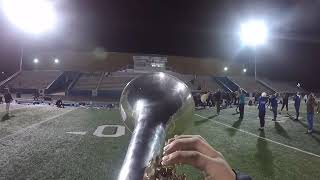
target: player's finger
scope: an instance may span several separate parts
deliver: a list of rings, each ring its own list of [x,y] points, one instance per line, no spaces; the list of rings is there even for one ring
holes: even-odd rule
[[[207,143],[207,142],[204,138],[199,135],[175,135],[174,138],[169,139],[167,142],[167,144],[169,144],[173,141],[177,139],[190,138],[196,137],[197,138],[201,139],[205,142]]]
[[[164,153],[165,155],[170,154],[176,151],[196,151],[201,153],[207,156],[214,158],[219,157],[223,157],[221,153],[217,151],[208,144],[204,142],[201,138],[197,137],[192,137],[190,138],[176,139],[169,144],[164,147]]]
[[[206,156],[196,151],[177,151],[173,153],[162,158],[162,165],[168,165],[183,164],[187,164],[192,166],[201,170],[203,170],[206,168],[207,158]]]

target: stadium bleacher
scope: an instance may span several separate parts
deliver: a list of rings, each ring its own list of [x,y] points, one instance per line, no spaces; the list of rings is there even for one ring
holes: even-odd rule
[[[102,73],[83,73],[78,80],[74,86],[75,89],[84,90],[92,90],[97,88],[99,80],[100,80],[101,74]]]
[[[164,71],[170,74],[185,82],[192,91],[198,91],[200,86],[202,91],[215,91],[218,89],[226,89],[225,86],[231,91],[237,90],[239,86],[249,93],[256,92],[266,92],[270,94],[274,92],[285,92],[294,93],[298,91],[304,93],[304,90],[295,86],[296,83],[271,80],[267,79],[260,79],[256,81],[253,77],[247,76],[216,77],[209,75],[203,75],[183,74],[172,71]],[[76,78],[70,89],[72,92],[78,91],[85,92],[86,95],[91,95],[92,90],[98,90],[100,95],[109,93],[109,91],[121,91],[129,81],[143,73],[141,72],[136,72],[132,70],[124,70],[124,71],[92,73],[82,73],[77,80]],[[13,89],[20,90],[26,89],[31,90],[46,89],[64,73],[61,71],[41,70],[39,71],[22,71],[3,82],[1,87],[9,87]],[[60,80],[64,81],[61,76]]]
[[[266,92],[268,94],[272,94],[273,92],[274,91],[265,86],[261,83],[260,82],[255,80],[254,77],[248,76],[231,76],[233,77],[229,77],[229,79],[236,83],[238,85],[242,88],[247,92],[249,93],[258,92]]]
[[[282,81],[266,79],[260,79],[260,81],[263,81],[266,85],[270,87],[275,91],[280,93],[285,92],[291,93],[295,93],[299,91],[302,92],[306,91],[302,89],[297,87],[295,82]]]
[[[211,90],[211,91],[213,90],[222,89],[222,87],[214,80],[212,76],[208,75],[198,75],[197,77],[197,81],[200,82],[202,89]]]
[[[105,76],[102,80],[98,88],[98,90],[109,90],[120,89],[122,90],[128,82],[136,76],[127,76],[121,75],[123,76],[108,75],[110,76]]]
[[[217,76],[219,77],[215,77],[215,80],[222,86],[223,86],[225,91],[234,92],[238,90],[239,88],[239,86],[232,81],[227,77],[223,76]]]
[[[13,89],[44,89],[48,87],[51,83],[59,77],[63,72],[59,71],[54,71],[40,70],[38,71],[22,71],[19,73],[14,77],[4,84],[4,85],[9,87]]]

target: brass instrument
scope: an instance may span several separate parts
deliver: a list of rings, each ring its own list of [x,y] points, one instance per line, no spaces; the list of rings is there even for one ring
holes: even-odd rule
[[[162,167],[161,160],[165,143],[168,138],[172,138],[176,134],[182,134],[186,128],[191,125],[194,108],[194,103],[193,98],[186,84],[175,77],[162,72],[141,75],[127,84],[122,93],[120,101],[120,111],[122,119],[129,130],[133,131],[131,140],[121,169],[117,180],[178,180],[187,178],[183,175],[177,175],[175,171],[175,167]]]

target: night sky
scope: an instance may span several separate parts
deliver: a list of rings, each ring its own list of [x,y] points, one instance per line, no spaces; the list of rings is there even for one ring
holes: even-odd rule
[[[18,69],[19,59],[19,52],[22,44],[25,49],[26,53],[42,50],[46,51],[55,50],[91,50],[98,47],[103,48],[107,51],[147,53],[196,57],[214,57],[224,60],[230,60],[245,64],[252,64],[253,50],[241,46],[238,35],[240,24],[249,19],[263,19],[269,25],[270,37],[267,44],[257,49],[258,75],[272,78],[299,81],[303,83],[304,87],[310,89],[320,89],[320,10],[320,1],[314,0],[305,0],[285,1],[279,0],[257,1],[227,0],[223,1],[209,0],[183,0],[179,1],[149,0],[132,0],[128,1],[112,0],[55,0],[54,2],[59,15],[58,25],[54,31],[40,36],[32,36],[25,33],[11,24],[1,12],[0,17],[0,71],[12,73]]]

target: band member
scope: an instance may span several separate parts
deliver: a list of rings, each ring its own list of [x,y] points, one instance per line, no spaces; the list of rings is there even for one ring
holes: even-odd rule
[[[265,121],[266,105],[268,101],[267,96],[266,98],[266,94],[264,91],[258,101],[259,116],[260,122],[260,126],[259,130],[264,130]]]
[[[313,132],[313,128],[314,114],[315,108],[317,105],[315,98],[313,93],[311,93],[308,98],[307,103],[307,117],[308,125],[308,129],[306,133],[307,134],[311,134]]]
[[[301,101],[301,96],[299,92],[298,91],[294,98],[294,105],[296,113],[296,119],[294,120],[298,120],[299,116],[300,105]]]
[[[240,115],[239,119],[243,119],[244,115],[244,111],[245,101],[245,97],[244,92],[241,88],[240,90],[239,101],[239,107]]]
[[[7,87],[7,89],[5,89],[4,97],[6,105],[6,114],[9,115],[10,105],[10,104],[13,100],[12,96],[11,95],[10,91]]]
[[[272,109],[271,109],[273,113],[273,119],[271,120],[276,121],[277,117],[278,100],[277,99],[278,96],[276,92],[275,94],[272,95],[270,99],[270,104]]]
[[[220,112],[220,107],[221,109],[220,105],[221,107],[222,95],[220,88],[215,94],[215,99],[217,107],[217,113],[219,116]]]
[[[60,99],[56,101],[56,106],[59,108],[64,108],[64,105],[61,99]]]
[[[210,93],[203,93],[205,94],[201,95],[201,100],[203,108],[205,108],[208,104],[207,105],[207,101],[209,94]]]
[[[307,98],[308,100],[307,94],[305,94],[304,99],[305,103],[307,103]]]
[[[286,111],[288,112],[288,104],[289,94],[287,93],[286,92],[283,98],[282,106],[281,111],[282,113],[283,108],[286,107]]]

